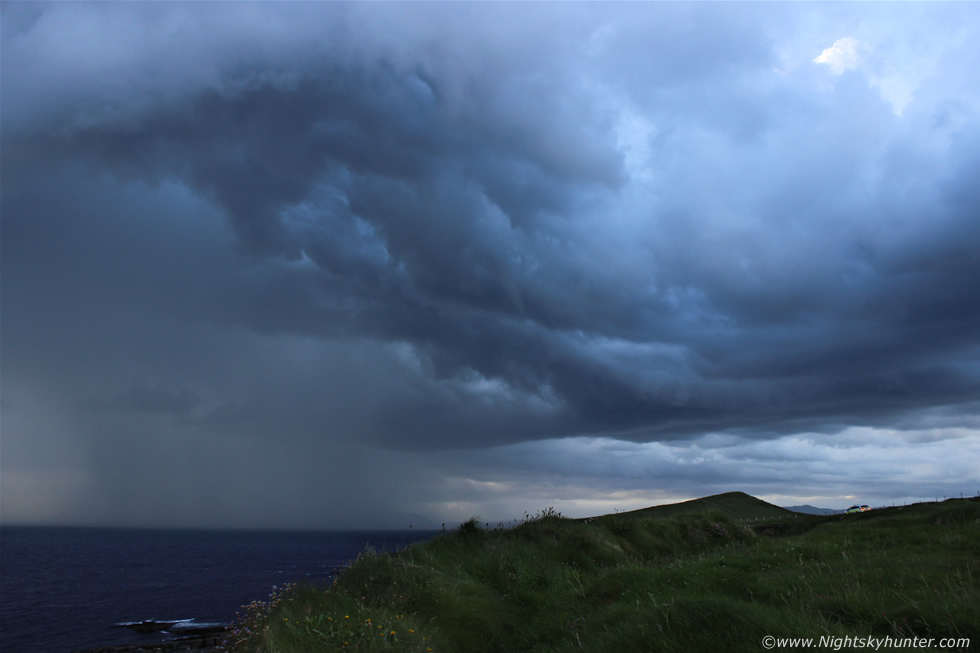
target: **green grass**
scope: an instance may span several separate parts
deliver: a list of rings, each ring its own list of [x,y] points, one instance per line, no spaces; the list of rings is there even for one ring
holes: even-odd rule
[[[694,502],[584,520],[569,520],[548,510],[512,529],[480,529],[475,522],[394,555],[362,554],[327,590],[293,586],[248,611],[229,650],[254,652],[371,651],[507,652],[516,651],[762,651],[762,637],[965,637],[980,643],[980,499],[955,500],[849,515],[820,517],[768,511],[765,503],[738,492]],[[716,504],[716,510],[703,511],[704,503]]]

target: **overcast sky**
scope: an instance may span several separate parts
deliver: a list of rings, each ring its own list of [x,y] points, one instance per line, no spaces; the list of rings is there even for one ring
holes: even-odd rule
[[[570,516],[587,516],[738,489],[782,505],[807,503],[833,508],[977,494],[980,480],[980,4],[954,4],[68,3],[2,3],[2,511],[3,523],[332,528],[507,520],[551,506]]]

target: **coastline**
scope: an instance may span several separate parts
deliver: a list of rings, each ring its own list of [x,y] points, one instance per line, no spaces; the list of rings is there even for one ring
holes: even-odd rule
[[[224,626],[219,629],[212,629],[199,635],[183,638],[178,640],[152,643],[123,645],[73,650],[72,653],[183,653],[193,651],[197,653],[217,653],[224,650],[223,645],[228,631]]]

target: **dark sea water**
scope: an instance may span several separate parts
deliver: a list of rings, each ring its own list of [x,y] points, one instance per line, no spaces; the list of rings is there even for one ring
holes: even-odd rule
[[[112,624],[150,620],[194,619],[194,623],[229,623],[244,604],[267,598],[275,586],[301,581],[327,586],[338,569],[355,558],[368,545],[379,551],[391,551],[437,535],[432,531],[398,531],[246,532],[0,527],[0,653],[66,653],[78,649],[127,644],[151,643],[169,637],[164,634],[143,635]]]

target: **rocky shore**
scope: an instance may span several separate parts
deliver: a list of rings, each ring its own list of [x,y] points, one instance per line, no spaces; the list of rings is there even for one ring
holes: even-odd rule
[[[217,653],[224,650],[220,647],[224,640],[223,636],[205,638],[140,645],[134,645],[114,646],[91,649],[84,649],[75,651],[71,653],[183,653],[192,651],[196,653]]]
[[[203,638],[170,642],[164,642],[152,644],[115,646],[78,650],[71,653],[183,653],[192,651],[196,653],[217,653],[224,650],[221,645],[224,640],[223,635],[218,637]]]
[[[71,653],[183,653],[192,651],[196,653],[217,653],[223,650],[222,646],[227,634],[226,628],[222,626],[217,628],[202,629],[191,636],[182,637],[176,640],[133,645],[125,645],[76,650]]]

